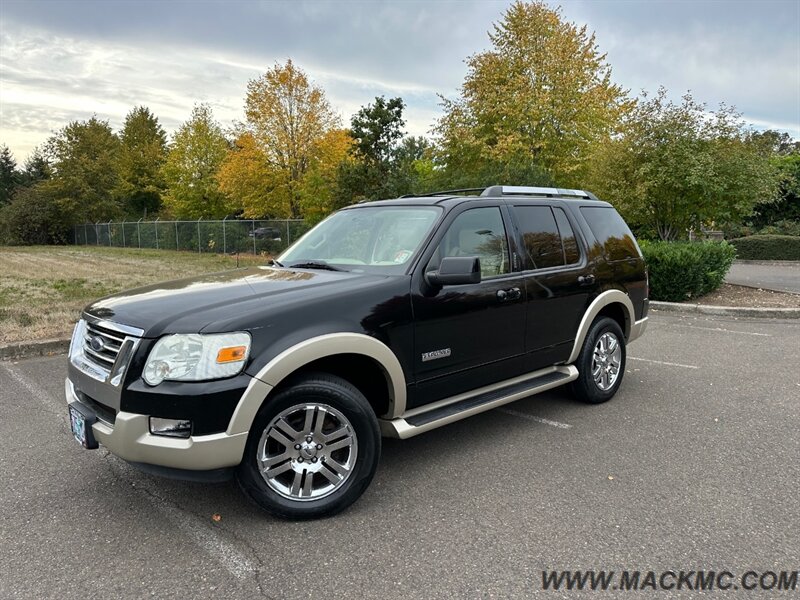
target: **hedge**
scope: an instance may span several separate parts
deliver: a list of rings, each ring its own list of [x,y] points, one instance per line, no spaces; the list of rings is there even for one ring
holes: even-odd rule
[[[730,243],[736,247],[738,258],[746,260],[800,260],[800,237],[785,235],[755,235],[731,240]]]
[[[649,269],[650,300],[678,302],[707,294],[719,288],[736,255],[736,250],[731,244],[724,242],[653,242],[641,241],[640,245]]]

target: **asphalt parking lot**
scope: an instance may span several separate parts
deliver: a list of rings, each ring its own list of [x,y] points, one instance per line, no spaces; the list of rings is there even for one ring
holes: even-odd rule
[[[378,474],[361,501],[333,519],[299,523],[278,521],[260,512],[240,494],[235,484],[205,485],[171,481],[142,474],[104,451],[83,451],[69,434],[63,397],[64,356],[0,364],[0,598],[316,598],[467,598],[582,597],[593,593],[542,591],[544,569],[727,569],[733,571],[800,568],[800,321],[768,321],[655,313],[645,337],[631,345],[623,388],[612,402],[597,407],[578,404],[564,391],[548,392],[403,442],[386,439]],[[777,592],[747,592],[747,597],[776,597]],[[746,592],[715,592],[715,596],[736,597]]]
[[[732,265],[725,278],[727,283],[800,294],[800,262],[792,261],[775,261],[769,264],[755,264],[736,262]]]

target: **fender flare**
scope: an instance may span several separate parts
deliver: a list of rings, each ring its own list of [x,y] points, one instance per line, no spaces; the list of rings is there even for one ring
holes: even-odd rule
[[[386,344],[368,335],[348,332],[326,334],[307,339],[285,350],[272,359],[254,376],[236,407],[227,430],[228,435],[248,432],[258,411],[269,394],[279,383],[298,369],[316,360],[339,354],[359,354],[375,360],[380,366],[387,381],[389,396],[389,408],[384,418],[392,418],[403,413],[406,405],[406,384],[404,372],[396,356]]]
[[[623,332],[627,340],[630,337],[631,327],[634,322],[635,314],[633,305],[628,295],[621,291],[615,289],[602,292],[590,305],[584,314],[579,325],[571,353],[565,364],[571,364],[576,361],[583,345],[591,324],[603,308],[612,304],[621,304],[625,312],[626,317]]]

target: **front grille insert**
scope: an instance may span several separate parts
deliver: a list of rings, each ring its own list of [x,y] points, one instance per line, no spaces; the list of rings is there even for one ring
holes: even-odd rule
[[[77,324],[70,350],[71,363],[85,374],[99,381],[116,386],[120,385],[126,370],[143,335],[143,330],[106,321],[91,321],[83,319]]]
[[[100,367],[106,371],[110,372],[117,359],[121,348],[125,340],[125,334],[94,324],[87,322],[86,333],[84,340],[83,349],[87,358],[93,362],[96,366]]]

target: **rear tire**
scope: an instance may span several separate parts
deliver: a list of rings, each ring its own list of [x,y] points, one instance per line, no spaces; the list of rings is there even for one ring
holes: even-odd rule
[[[624,375],[626,360],[626,351],[625,338],[622,330],[616,321],[607,317],[600,317],[592,323],[575,365],[579,372],[579,376],[571,385],[572,392],[578,399],[586,403],[597,404],[610,400],[620,387]]]
[[[264,404],[254,420],[245,449],[243,461],[237,471],[236,478],[243,491],[261,507],[275,516],[288,519],[312,519],[333,515],[345,509],[360,497],[371,481],[377,468],[381,446],[380,430],[374,411],[362,393],[345,379],[325,373],[313,373],[299,378]]]

